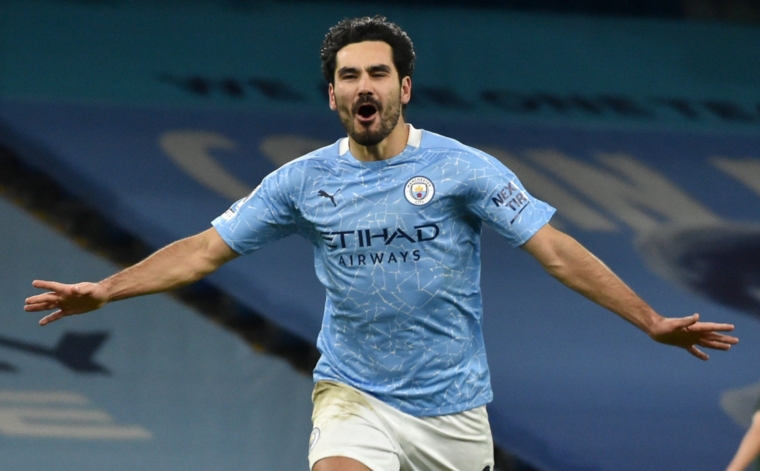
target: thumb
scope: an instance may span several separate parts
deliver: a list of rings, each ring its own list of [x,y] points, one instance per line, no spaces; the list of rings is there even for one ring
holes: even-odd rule
[[[93,283],[84,282],[78,283],[71,286],[71,289],[74,295],[83,296],[91,295],[94,291],[94,287]]]
[[[693,315],[677,319],[676,318],[674,323],[677,328],[687,328],[693,325],[699,321],[699,314],[695,313]]]

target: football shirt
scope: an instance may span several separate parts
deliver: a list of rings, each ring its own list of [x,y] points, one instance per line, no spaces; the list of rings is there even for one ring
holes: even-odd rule
[[[326,379],[340,381],[368,393],[402,411],[419,417],[461,412],[490,402],[492,395],[482,331],[482,303],[480,285],[480,233],[484,221],[518,247],[549,221],[556,209],[530,195],[511,171],[491,156],[446,137],[410,127],[408,146],[398,155],[383,161],[361,162],[350,154],[347,137],[295,160],[268,175],[250,195],[236,203],[212,223],[232,249],[244,255],[280,238],[297,232],[313,243],[315,271],[327,291],[323,322],[316,346],[322,354],[314,372],[315,380]]]

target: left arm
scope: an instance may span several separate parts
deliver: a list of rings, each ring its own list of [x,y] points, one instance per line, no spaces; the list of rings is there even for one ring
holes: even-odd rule
[[[743,471],[756,459],[760,456],[760,410],[753,415],[752,424],[745,434],[731,462],[726,469],[726,471]]]
[[[723,331],[733,331],[733,325],[727,324],[699,322],[699,314],[681,318],[667,318],[658,314],[603,263],[572,237],[546,224],[521,247],[538,260],[547,272],[567,286],[599,305],[613,312],[642,330],[655,341],[684,348],[693,355],[703,360],[710,358],[696,346],[722,350],[726,350],[738,342],[737,338],[717,333]]]

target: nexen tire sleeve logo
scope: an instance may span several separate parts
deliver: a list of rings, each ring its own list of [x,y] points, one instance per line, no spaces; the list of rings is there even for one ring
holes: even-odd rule
[[[417,176],[409,180],[405,185],[404,194],[408,202],[417,206],[425,205],[431,201],[435,193],[435,189],[433,184],[427,177]]]
[[[525,192],[519,189],[513,182],[510,182],[500,190],[491,200],[496,207],[502,207],[507,208],[514,212],[514,216],[509,223],[512,224],[522,212],[531,202],[531,201]]]

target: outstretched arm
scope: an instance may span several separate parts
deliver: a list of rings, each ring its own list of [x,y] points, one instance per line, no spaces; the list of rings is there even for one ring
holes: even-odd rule
[[[760,410],[754,414],[751,426],[745,434],[732,460],[725,471],[744,471],[752,462],[760,457]]]
[[[737,338],[717,333],[724,331],[731,331],[734,327],[728,324],[710,323],[699,322],[699,314],[681,318],[667,318],[659,315],[624,283],[603,263],[573,238],[547,224],[521,247],[535,257],[548,272],[564,284],[605,308],[617,314],[649,335],[655,341],[684,348],[693,355],[703,360],[710,358],[697,346],[721,350],[729,350],[730,346],[739,342]]]
[[[56,310],[39,321],[40,325],[45,325],[66,316],[86,313],[100,308],[109,302],[127,298],[170,290],[196,281],[216,270],[223,264],[239,255],[227,245],[213,227],[196,235],[175,242],[159,250],[144,260],[115,274],[97,283],[85,282],[74,284],[66,284],[50,281],[36,280],[32,283],[34,287],[49,290],[48,292],[26,298],[24,310],[28,312]]]

